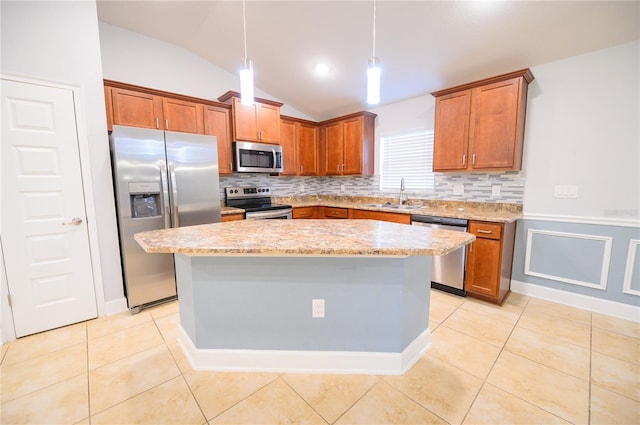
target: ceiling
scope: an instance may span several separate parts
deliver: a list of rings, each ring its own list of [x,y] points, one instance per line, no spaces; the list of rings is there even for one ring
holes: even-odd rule
[[[376,53],[382,64],[381,106],[456,85],[620,44],[640,38],[640,1],[391,1],[377,0],[376,5]],[[373,1],[246,1],[247,56],[253,61],[256,87],[317,120],[370,108],[366,103],[366,63],[373,54]],[[183,47],[231,73],[237,73],[243,53],[242,1],[130,1],[98,1],[98,20]],[[330,73],[323,77],[316,76],[313,69],[319,61],[330,66]]]

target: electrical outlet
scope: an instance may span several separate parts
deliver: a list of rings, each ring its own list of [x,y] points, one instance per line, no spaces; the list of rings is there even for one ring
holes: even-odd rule
[[[555,185],[554,188],[554,198],[578,198],[578,185]]]
[[[300,183],[299,186],[299,191],[300,193],[304,193],[305,191],[305,185],[304,183]]]
[[[464,195],[464,184],[454,184],[453,187],[453,194],[456,195]]]
[[[341,184],[340,189],[342,193],[344,193],[346,189],[345,186],[345,184]]]
[[[501,185],[499,185],[495,184],[497,185],[492,185],[491,196],[492,197],[499,197],[501,192]]]
[[[324,318],[325,316],[325,300],[323,299],[312,299],[312,318]]]

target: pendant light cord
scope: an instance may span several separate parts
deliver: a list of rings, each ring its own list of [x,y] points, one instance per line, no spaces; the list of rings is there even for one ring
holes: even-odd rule
[[[375,53],[376,33],[376,0],[374,0],[373,3],[373,52],[372,57],[375,57]]]
[[[244,57],[247,58],[247,44],[246,25],[246,15],[245,4],[245,0],[243,0],[242,5],[243,3],[243,24],[244,44]]]

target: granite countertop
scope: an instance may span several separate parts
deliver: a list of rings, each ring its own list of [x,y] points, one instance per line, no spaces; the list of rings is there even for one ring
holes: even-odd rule
[[[418,208],[400,209],[383,206],[372,206],[368,204],[384,204],[388,202],[392,204],[397,204],[397,198],[353,197],[345,197],[325,195],[319,196],[283,197],[275,197],[272,201],[283,204],[289,204],[294,207],[317,206],[347,208],[387,212],[413,215],[411,214],[444,217],[460,218],[472,220],[508,223],[515,221],[522,217],[522,205],[516,204],[470,202],[433,200],[410,200],[408,204]]]
[[[263,220],[248,220],[216,223],[178,228],[149,231],[136,234],[135,239],[147,253],[179,253],[197,255],[350,255],[394,256],[444,255],[473,241],[475,237],[471,233],[459,232],[371,220],[270,220],[268,227]]]

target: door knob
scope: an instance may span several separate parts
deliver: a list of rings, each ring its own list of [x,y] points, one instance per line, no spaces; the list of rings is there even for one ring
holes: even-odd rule
[[[83,220],[80,218],[76,218],[78,217],[74,218],[70,221],[65,222],[61,223],[64,226],[71,225],[75,225],[75,226],[79,225],[83,223]]]

